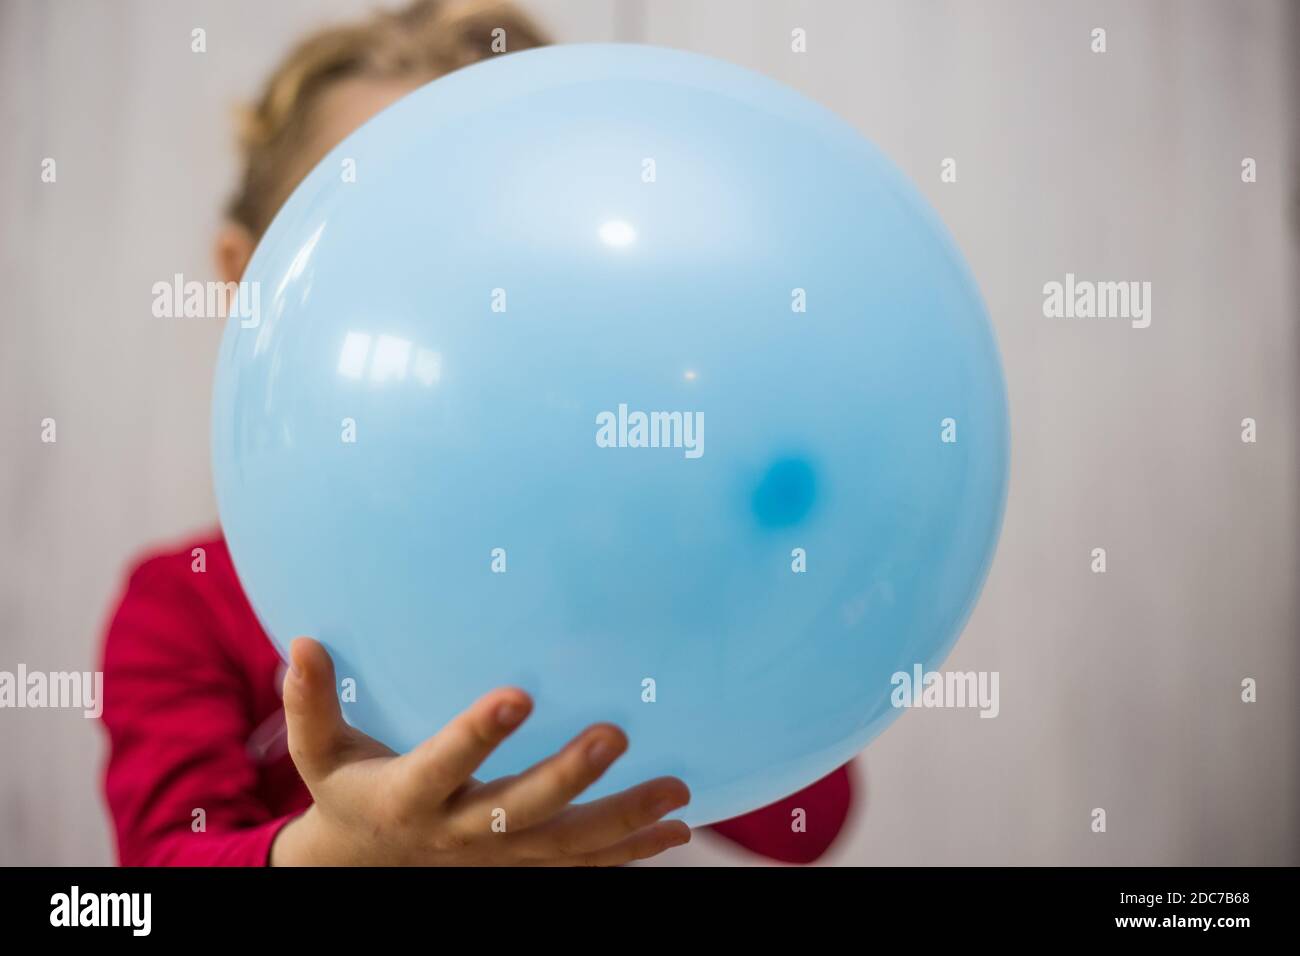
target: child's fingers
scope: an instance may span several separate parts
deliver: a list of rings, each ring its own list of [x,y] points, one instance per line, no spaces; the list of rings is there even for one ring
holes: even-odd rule
[[[310,638],[300,637],[292,642],[290,648],[290,667],[285,678],[283,693],[289,751],[302,777],[309,785],[329,772],[337,763],[347,739],[347,726],[343,719],[336,689],[333,662],[324,647]]]
[[[665,815],[686,805],[690,799],[690,791],[680,779],[663,776],[601,799],[570,807],[551,819],[514,836],[513,849],[526,857],[545,858],[582,855],[602,850],[657,822]]]
[[[609,724],[599,724],[587,729],[560,751],[515,777],[491,783],[472,792],[463,805],[455,807],[451,826],[467,836],[475,836],[493,817],[493,811],[499,808],[504,811],[507,832],[517,833],[548,820],[562,810],[596,780],[628,748],[627,738],[619,728]]]
[[[682,821],[668,821],[647,827],[613,845],[600,850],[574,856],[558,857],[545,861],[541,866],[616,866],[652,857],[669,849],[689,842],[691,838],[690,828]]]
[[[528,716],[533,704],[528,695],[517,688],[503,688],[488,693],[454,718],[440,731],[403,757],[399,798],[409,806],[436,808],[468,781],[474,772],[500,743]]]

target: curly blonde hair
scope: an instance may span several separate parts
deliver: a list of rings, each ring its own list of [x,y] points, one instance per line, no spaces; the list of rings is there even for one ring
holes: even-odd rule
[[[227,216],[259,237],[297,183],[295,158],[310,131],[316,107],[325,91],[343,79],[358,78],[431,80],[498,53],[493,48],[494,31],[504,30],[507,52],[546,45],[551,41],[532,19],[507,0],[416,0],[398,11],[381,11],[360,22],[328,27],[302,40],[271,74],[259,98],[241,112],[238,138],[244,168],[239,187],[227,206]]]

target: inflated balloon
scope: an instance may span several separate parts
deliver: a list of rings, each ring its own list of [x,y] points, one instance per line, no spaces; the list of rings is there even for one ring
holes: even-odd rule
[[[415,746],[488,689],[515,683],[535,695],[535,714],[482,768],[482,777],[522,771],[593,721],[613,721],[628,731],[632,748],[586,796],[598,796],[660,774],[678,774],[694,793],[682,819],[703,825],[786,797],[848,760],[898,715],[895,675],[942,662],[976,600],[995,545],[1004,503],[1008,439],[1004,389],[995,342],[976,287],[941,223],[905,178],[868,142],[831,113],[763,76],[695,54],[637,46],[583,45],[516,53],[458,71],[403,98],[348,137],[296,189],[260,244],[244,279],[260,291],[258,314],[229,320],[216,375],[213,432],[215,483],[228,546],[253,607],[282,653],[297,634],[317,636],[334,656],[350,723],[400,751]]]

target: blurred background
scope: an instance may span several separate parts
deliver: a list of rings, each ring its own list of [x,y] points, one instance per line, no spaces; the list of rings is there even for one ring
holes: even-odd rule
[[[990,721],[970,709],[906,713],[858,759],[858,809],[826,864],[1300,864],[1300,523],[1297,147],[1300,4],[1277,0],[1162,0],[1095,2],[932,0],[526,0],[522,4],[562,41],[637,41],[695,50],[762,71],[833,108],[911,175],[954,233],[982,289],[1001,342],[1013,421],[1012,482],[1001,545],[982,599],[945,669],[1000,671],[1001,714]],[[220,322],[154,320],[151,285],[176,273],[212,279],[211,240],[237,173],[231,114],[305,30],[371,9],[364,0],[118,0],[0,0],[0,284],[6,300],[0,340],[0,669],[92,670],[103,626],[132,555],[216,524],[208,461],[209,396]],[[114,857],[99,785],[105,747],[101,728],[75,711],[0,710],[0,864],[108,864]],[[1082,278],[1151,281],[1153,324],[1043,318],[1043,285],[1070,272]],[[756,863],[756,859],[708,835],[657,863]],[[58,185],[40,182],[42,158],[58,159]],[[58,420],[58,444],[39,441],[43,418]],[[190,53],[192,28],[207,30],[207,54]],[[1108,573],[1091,573],[1094,547],[1107,548]],[[1258,421],[1258,442],[1240,441],[1244,417]],[[1107,809],[1107,833],[1090,831],[1094,807]],[[807,30],[807,53],[791,52],[792,29]],[[1242,703],[1241,681],[1258,681],[1258,702]],[[1106,29],[1107,52],[1092,53],[1092,30]],[[940,181],[944,159],[957,160],[957,182]],[[1256,160],[1257,182],[1241,181],[1244,158]]]

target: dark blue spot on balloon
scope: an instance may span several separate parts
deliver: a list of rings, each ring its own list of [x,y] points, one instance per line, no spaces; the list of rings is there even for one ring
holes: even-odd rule
[[[787,527],[802,521],[810,511],[816,498],[816,478],[814,470],[809,463],[800,458],[791,457],[778,460],[767,469],[754,492],[753,501],[754,513],[760,524],[769,527]]]

